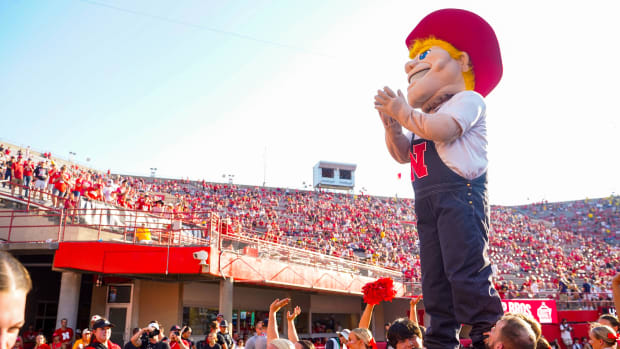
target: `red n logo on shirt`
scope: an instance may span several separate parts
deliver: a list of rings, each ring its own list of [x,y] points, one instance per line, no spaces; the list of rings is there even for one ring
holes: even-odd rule
[[[412,150],[409,154],[410,155],[411,171],[411,182],[415,181],[415,176],[422,178],[428,175],[428,170],[426,164],[425,166],[424,154],[426,150],[426,141],[418,144],[413,145]]]

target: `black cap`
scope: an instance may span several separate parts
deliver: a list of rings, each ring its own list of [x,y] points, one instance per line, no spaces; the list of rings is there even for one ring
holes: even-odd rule
[[[220,327],[228,327],[228,323],[227,320],[222,320],[220,323]]]
[[[93,325],[93,330],[98,329],[96,328],[114,327],[114,325],[110,323],[107,319],[99,319],[101,320],[97,320]]]
[[[180,331],[181,329],[178,325],[174,325],[170,328],[170,332]]]

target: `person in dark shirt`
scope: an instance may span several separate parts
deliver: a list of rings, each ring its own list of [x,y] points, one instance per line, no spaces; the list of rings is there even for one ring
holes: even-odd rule
[[[222,347],[217,342],[217,334],[212,332],[208,334],[206,339],[204,341],[200,341],[198,344],[198,349],[222,349]]]

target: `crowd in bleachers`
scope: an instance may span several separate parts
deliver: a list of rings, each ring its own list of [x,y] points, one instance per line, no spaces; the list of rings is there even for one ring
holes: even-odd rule
[[[401,271],[407,281],[420,282],[419,256],[413,200],[331,192],[249,186],[199,181],[161,179],[115,175],[53,160],[48,154],[43,156],[21,151],[12,152],[8,147],[0,146],[0,165],[5,178],[3,185],[27,185],[24,189],[36,187],[38,167],[45,168],[44,195],[39,195],[38,201],[58,208],[75,207],[78,200],[96,200],[126,208],[171,215],[178,219],[195,224],[205,224],[209,211],[229,220],[230,233],[249,236],[334,256]],[[492,224],[489,245],[489,256],[494,265],[497,288],[504,297],[550,297],[584,301],[585,307],[594,306],[596,301],[610,299],[609,280],[619,269],[617,240],[601,240],[616,233],[620,225],[619,196],[604,199],[579,201],[568,203],[544,203],[514,208],[493,206],[491,213]],[[17,162],[23,167],[32,164],[34,177],[28,182],[14,170]],[[28,191],[20,191],[20,195],[28,195]],[[37,200],[37,192],[31,197]],[[21,182],[15,180],[19,175]]]

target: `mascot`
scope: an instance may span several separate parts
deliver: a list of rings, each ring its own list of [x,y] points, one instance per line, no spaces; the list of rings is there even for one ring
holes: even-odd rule
[[[500,81],[503,69],[498,41],[492,28],[484,19],[468,11],[456,9],[442,9],[427,15],[405,39],[411,60],[404,65],[408,83],[406,96],[399,90],[396,94],[388,87],[378,91],[374,101],[385,129],[385,138],[389,153],[398,163],[411,163],[411,179],[415,195],[415,207],[419,237],[424,304],[430,320],[425,339],[425,346],[430,349],[459,348],[458,333],[461,324],[472,325],[470,336],[475,348],[484,348],[484,336],[503,314],[500,298],[491,283],[492,270],[488,255],[489,205],[487,193],[487,135],[486,122],[487,112],[484,99]]]

